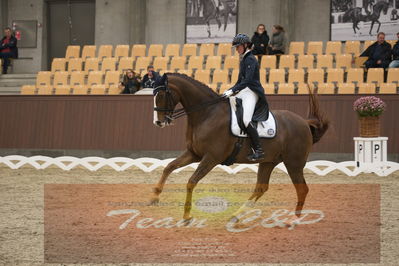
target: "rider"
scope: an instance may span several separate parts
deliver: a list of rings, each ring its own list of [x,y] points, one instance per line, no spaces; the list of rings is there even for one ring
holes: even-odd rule
[[[251,161],[256,161],[264,158],[264,153],[259,140],[259,136],[254,122],[264,121],[268,120],[269,112],[268,104],[266,100],[263,87],[261,86],[259,74],[259,63],[251,51],[252,45],[249,37],[244,34],[238,34],[233,39],[232,44],[236,49],[242,58],[240,65],[239,77],[237,83],[223,94],[223,97],[227,98],[237,93],[236,97],[242,99],[244,112],[243,117],[243,121],[246,127],[247,135],[250,137],[253,151],[254,152],[247,157]]]

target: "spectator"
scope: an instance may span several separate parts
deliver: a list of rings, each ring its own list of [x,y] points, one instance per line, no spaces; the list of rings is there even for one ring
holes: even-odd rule
[[[377,41],[368,47],[360,56],[367,56],[368,58],[366,62],[365,61],[365,66],[367,69],[370,68],[386,68],[388,67],[391,60],[391,45],[385,41],[385,33],[381,32],[377,34]]]
[[[12,34],[12,30],[8,27],[4,29],[5,35],[2,39],[0,43],[0,58],[2,59],[3,63],[2,74],[7,74],[7,70],[10,63],[10,58],[18,58],[18,55],[17,40]]]
[[[148,73],[144,75],[143,79],[142,80],[142,88],[154,88],[154,83],[157,77],[159,76],[157,72],[154,71],[154,67],[151,65],[150,64],[147,68]]]
[[[132,69],[128,69],[123,77],[123,81],[119,84],[119,88],[122,90],[122,94],[133,94],[137,92],[140,88],[141,83],[140,76],[135,73]]]
[[[393,61],[390,63],[389,68],[399,68],[399,33],[398,31],[397,36],[398,40],[393,47],[392,52],[392,57]]]
[[[284,54],[285,50],[286,39],[285,36],[285,32],[283,27],[279,25],[274,25],[272,31],[273,34],[272,35],[269,47],[269,54],[273,55],[278,54]]]
[[[253,52],[254,55],[257,55],[259,60],[261,59],[261,56],[266,54],[268,45],[269,43],[269,37],[266,30],[265,29],[265,25],[263,24],[259,24],[257,28],[257,30],[252,37],[251,41],[254,45]]]

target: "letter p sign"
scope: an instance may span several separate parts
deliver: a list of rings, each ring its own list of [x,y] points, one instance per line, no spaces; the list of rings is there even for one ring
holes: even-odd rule
[[[380,150],[380,145],[379,144],[375,144],[374,147],[374,154],[378,153],[376,152]]]

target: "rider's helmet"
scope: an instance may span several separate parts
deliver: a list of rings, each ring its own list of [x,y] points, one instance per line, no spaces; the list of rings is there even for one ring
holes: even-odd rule
[[[235,47],[242,44],[247,44],[245,43],[251,44],[251,41],[249,37],[245,34],[242,34],[240,33],[238,34],[233,38],[232,45],[233,46]]]

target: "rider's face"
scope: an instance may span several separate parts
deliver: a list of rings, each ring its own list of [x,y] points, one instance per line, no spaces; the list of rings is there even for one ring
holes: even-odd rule
[[[242,45],[242,44],[238,46],[237,45],[236,50],[239,54],[243,54],[245,50],[244,45]]]

